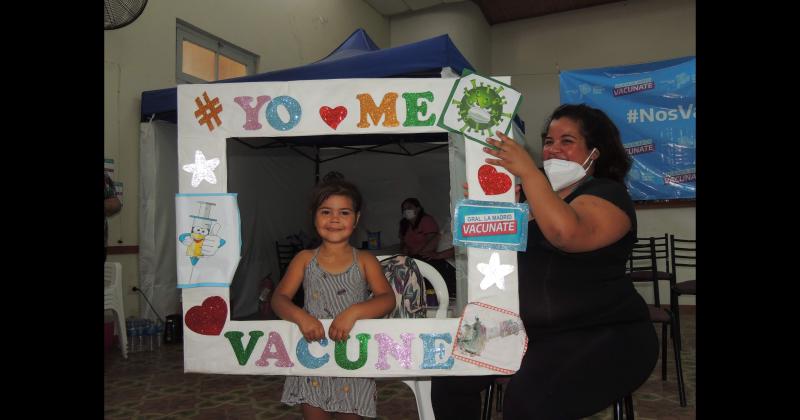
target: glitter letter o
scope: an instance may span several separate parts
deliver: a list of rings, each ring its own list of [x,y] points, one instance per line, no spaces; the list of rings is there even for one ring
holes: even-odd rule
[[[280,96],[273,99],[267,106],[266,114],[268,123],[274,128],[281,131],[286,131],[295,127],[300,121],[302,114],[302,110],[299,102],[290,96]],[[278,113],[277,108],[282,105],[286,109],[289,114],[289,119],[286,123],[282,121]]]

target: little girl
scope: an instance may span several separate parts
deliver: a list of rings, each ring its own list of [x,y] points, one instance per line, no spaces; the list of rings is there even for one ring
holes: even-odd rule
[[[361,252],[350,246],[349,240],[360,217],[361,196],[355,186],[341,179],[333,179],[320,183],[313,191],[311,208],[314,226],[322,241],[321,246],[314,250],[305,250],[296,255],[290,263],[271,300],[275,313],[282,319],[296,323],[307,342],[321,340],[327,336],[319,319],[333,319],[327,337],[335,341],[346,340],[355,322],[360,319],[379,318],[392,311],[396,304],[394,293],[385,276],[377,259],[368,252]],[[286,378],[281,402],[291,405],[302,404],[304,420],[326,419],[359,419],[363,416],[376,417],[376,388],[374,378],[308,377],[290,376]],[[305,301],[303,309],[292,303],[292,299],[302,283]],[[368,299],[371,289],[373,297]]]

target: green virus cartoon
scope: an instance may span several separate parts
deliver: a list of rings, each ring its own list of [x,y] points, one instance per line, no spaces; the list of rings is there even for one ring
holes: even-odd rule
[[[459,130],[463,133],[470,131],[484,135],[491,135],[490,129],[500,124],[503,117],[511,118],[514,115],[510,113],[503,113],[503,107],[507,102],[506,98],[500,94],[504,88],[499,85],[495,87],[487,86],[482,82],[477,86],[474,79],[470,81],[472,88],[464,87],[464,95],[460,101],[454,100],[451,103],[458,106],[459,122],[465,123]]]

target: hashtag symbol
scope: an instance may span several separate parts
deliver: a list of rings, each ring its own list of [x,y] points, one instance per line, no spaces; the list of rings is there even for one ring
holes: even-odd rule
[[[632,109],[627,112],[627,119],[628,123],[636,123],[638,118],[638,114],[636,110]]]
[[[206,124],[211,132],[215,128],[214,123],[218,126],[221,126],[222,122],[218,115],[222,112],[222,107],[219,103],[219,98],[215,96],[214,100],[210,100],[206,92],[203,92],[203,100],[200,97],[194,98],[198,108],[194,113],[195,117],[199,117],[198,121],[200,125]]]

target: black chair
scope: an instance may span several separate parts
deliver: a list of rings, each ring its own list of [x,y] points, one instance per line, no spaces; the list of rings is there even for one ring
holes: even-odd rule
[[[669,235],[670,252],[672,271],[670,281],[670,307],[675,316],[676,320],[677,333],[679,337],[681,332],[679,311],[679,297],[683,295],[689,295],[696,296],[696,279],[687,280],[677,283],[677,267],[696,267],[696,240],[678,239],[673,235]]]
[[[275,242],[278,262],[279,274],[279,278],[282,278],[288,266],[292,259],[300,250],[298,247],[292,244],[283,244],[278,241]]]
[[[632,282],[651,282],[653,289],[654,305],[648,305],[651,321],[662,325],[661,339],[661,352],[662,380],[667,380],[667,364],[666,360],[668,329],[672,340],[680,403],[682,407],[686,407],[686,400],[680,351],[681,346],[675,313],[669,309],[663,308],[660,301],[656,240],[655,236],[648,238],[638,238],[629,257],[628,275]],[[637,273],[647,273],[650,278]],[[667,280],[672,279],[671,275]]]
[[[633,420],[635,419],[633,407],[633,403],[632,394],[628,394],[621,399],[615,402],[612,407],[613,415],[613,420]]]
[[[280,241],[275,241],[278,264],[278,269],[279,271],[278,282],[281,281],[287,269],[289,264],[295,255],[302,250],[300,247],[289,243],[280,243]],[[300,287],[292,300],[294,304],[300,307],[303,307],[304,301],[304,291],[303,287]]]
[[[649,268],[650,262],[646,263],[646,267],[642,267],[630,273],[631,277],[634,281],[650,281],[654,271],[658,281],[671,281],[671,275],[669,261],[669,249],[668,234],[665,233],[663,236],[645,237],[637,237],[637,246],[634,247],[634,252],[638,255],[650,255],[649,241],[652,239],[654,244],[655,260],[656,267],[655,270]],[[657,265],[663,265],[663,272]]]
[[[499,376],[486,388],[485,392],[483,405],[481,415],[481,420],[491,420],[492,403],[496,398],[496,410],[498,413],[502,412],[503,391],[502,389],[504,384],[507,384],[510,380],[511,376]]]
[[[492,403],[496,395],[497,413],[502,412],[502,397],[503,399],[502,387],[510,381],[511,376],[502,376],[496,378],[485,391],[484,399],[481,416],[481,420],[491,420]],[[635,420],[634,414],[632,394],[628,394],[613,404],[612,408],[614,420]]]

